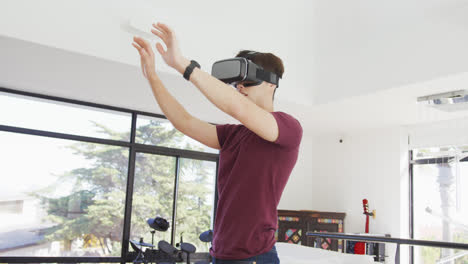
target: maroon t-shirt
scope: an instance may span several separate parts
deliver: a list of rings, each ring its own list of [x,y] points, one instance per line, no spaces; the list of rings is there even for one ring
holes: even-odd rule
[[[299,122],[291,116],[282,112],[273,112],[279,129],[279,137],[274,143],[263,139],[242,125],[216,125],[219,143],[221,147],[218,176],[218,202],[214,230],[213,242],[210,251],[211,255],[220,259],[242,259],[247,258],[268,252],[275,244],[275,232],[277,228],[277,207],[283,191],[292,170],[297,160],[299,147],[302,136],[302,128]]]

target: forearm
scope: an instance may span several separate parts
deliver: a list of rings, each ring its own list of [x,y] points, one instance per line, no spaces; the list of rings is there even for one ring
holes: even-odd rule
[[[162,82],[157,75],[153,74],[148,78],[153,94],[157,102],[164,114],[166,116],[176,129],[184,133],[184,126],[191,117],[191,116],[185,109],[169,92],[165,87]]]
[[[190,80],[204,95],[204,96],[218,108],[229,115],[237,119],[239,114],[242,109],[241,104],[247,99],[230,86],[217,79],[208,73],[201,70],[196,67],[190,76]],[[186,68],[190,62],[186,59],[176,70],[183,74]]]

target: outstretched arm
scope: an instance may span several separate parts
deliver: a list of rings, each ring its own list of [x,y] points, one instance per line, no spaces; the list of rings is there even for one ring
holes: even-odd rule
[[[178,131],[212,148],[220,149],[216,129],[217,128],[213,125],[198,119],[189,114],[184,108],[167,90],[157,75],[155,71],[154,54],[149,43],[141,38],[135,36],[133,45],[138,51],[140,55],[143,74],[150,84],[154,96],[164,114]]]
[[[217,107],[221,110],[239,121],[249,129],[264,139],[270,141],[274,141],[278,138],[279,132],[276,120],[272,114],[257,105],[228,85],[224,83],[207,73],[197,68],[196,67],[190,76],[190,81]],[[163,57],[168,65],[172,67],[182,74],[191,62],[180,54],[174,32],[166,25],[161,23],[153,24],[152,33],[161,38],[168,48],[166,52],[159,42],[156,46],[158,51]]]
[[[250,130],[262,138],[268,141],[275,141],[278,137],[278,128],[276,120],[271,113],[258,106],[236,90],[207,73],[196,68],[190,77],[190,81],[214,104],[220,109],[240,122]]]

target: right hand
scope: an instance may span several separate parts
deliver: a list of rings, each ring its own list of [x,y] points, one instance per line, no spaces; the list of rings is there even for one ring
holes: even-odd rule
[[[166,25],[162,23],[158,22],[159,23],[153,23],[153,27],[151,31],[153,34],[157,36],[163,41],[167,48],[165,51],[162,45],[159,41],[156,45],[156,48],[166,63],[166,64],[175,69],[181,73],[183,73],[190,62],[182,56],[179,47],[175,34],[171,28]]]
[[[138,51],[140,55],[141,62],[141,66],[144,77],[149,80],[151,78],[156,75],[155,68],[155,57],[153,51],[149,42],[140,37],[135,36],[133,39],[135,41],[132,44]]]

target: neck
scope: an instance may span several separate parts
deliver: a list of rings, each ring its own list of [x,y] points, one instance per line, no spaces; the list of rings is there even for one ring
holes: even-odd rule
[[[258,105],[258,106],[269,112],[273,112],[274,110],[273,101],[270,99],[266,99],[266,98],[263,100],[261,100],[255,103]]]
[[[255,97],[251,98],[256,105],[269,112],[274,112],[273,95],[275,90],[273,86],[266,85],[266,82],[263,82],[261,87],[258,88],[263,88],[260,93],[255,93]]]

